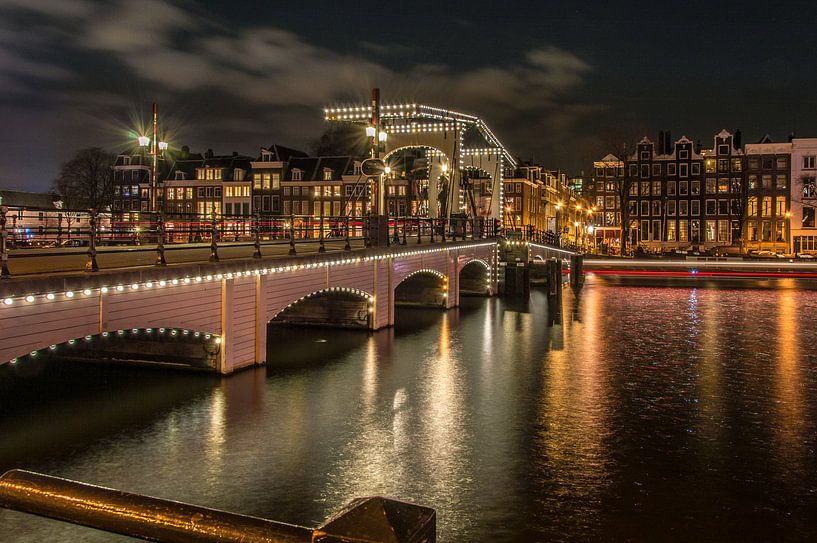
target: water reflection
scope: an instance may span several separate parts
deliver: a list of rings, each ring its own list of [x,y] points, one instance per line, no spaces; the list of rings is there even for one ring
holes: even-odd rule
[[[434,506],[438,511],[439,541],[637,540],[653,541],[810,539],[817,536],[808,514],[817,509],[817,353],[808,347],[817,308],[816,291],[605,287],[591,281],[579,292],[564,289],[563,320],[555,323],[545,293],[536,291],[524,302],[469,298],[453,311],[398,309],[395,329],[371,334],[345,330],[295,329],[270,334],[270,365],[222,380],[198,376],[78,367],[42,384],[53,368],[24,368],[36,381],[0,374],[4,418],[0,420],[0,460],[4,467],[24,467],[158,496],[304,524],[316,524],[357,496],[383,494]],[[113,541],[117,538],[0,511],[3,541]]]

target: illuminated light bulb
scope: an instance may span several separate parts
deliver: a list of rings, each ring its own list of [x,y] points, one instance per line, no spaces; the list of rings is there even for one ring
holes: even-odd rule
[[[101,287],[100,289],[100,293],[104,294],[108,292],[108,288],[106,287]]]
[[[137,283],[133,283],[131,286],[131,289],[134,290],[138,290],[139,286]]]
[[[35,300],[34,296],[30,295],[28,295],[25,297],[25,301],[29,303],[35,302],[33,301]]]
[[[122,285],[117,285],[116,287],[116,291],[121,292],[124,290],[124,286]]]
[[[8,306],[13,304],[13,299],[11,298],[6,298],[3,300],[3,304]]]
[[[160,287],[164,287],[167,284],[165,280],[160,280],[158,284]]]
[[[84,289],[83,292],[84,295],[87,296],[91,295],[92,293],[91,289]]]
[[[53,293],[48,293],[47,295],[46,293],[46,297],[50,302],[50,300],[54,300],[55,296]]]
[[[73,298],[74,296],[74,292],[72,291],[68,291],[64,293],[67,298]]]
[[[179,282],[178,279],[173,279],[171,282],[173,286],[178,285]]]
[[[217,344],[221,344],[221,340],[222,341],[220,337],[218,337],[215,339],[215,343]]]

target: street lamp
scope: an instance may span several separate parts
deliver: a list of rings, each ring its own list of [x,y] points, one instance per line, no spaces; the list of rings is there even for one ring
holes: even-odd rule
[[[578,220],[574,222],[575,232],[575,243],[578,251],[579,243],[579,228],[580,224]]]
[[[168,144],[163,141],[158,141],[157,110],[157,106],[155,102],[153,104],[153,138],[143,135],[137,138],[138,144],[143,148],[143,152],[152,158],[152,166],[149,187],[149,194],[150,200],[149,211],[156,212],[158,207],[157,200],[158,183],[157,176],[157,167],[158,155],[163,153],[168,148]]]

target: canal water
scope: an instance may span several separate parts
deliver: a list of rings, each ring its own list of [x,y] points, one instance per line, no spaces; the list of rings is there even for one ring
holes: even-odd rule
[[[274,329],[270,340],[271,365],[228,378],[142,369],[67,364],[6,368],[0,378],[0,468],[19,467],[145,494],[313,526],[357,496],[386,495],[431,506],[438,511],[438,541],[802,541],[817,538],[817,353],[814,349],[817,291],[609,287],[591,282],[577,295],[565,289],[561,324],[550,326],[545,295],[534,290],[528,303],[465,297],[460,308],[446,312],[414,309],[399,310],[396,328],[372,334],[316,329]],[[0,510],[0,539],[5,542],[111,542],[125,538]]]

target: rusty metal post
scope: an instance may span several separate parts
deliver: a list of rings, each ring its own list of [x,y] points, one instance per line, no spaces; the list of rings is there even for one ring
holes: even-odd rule
[[[115,490],[21,470],[11,470],[0,476],[0,506],[5,508],[141,539],[163,543],[340,543],[388,541],[394,543],[434,543],[436,539],[436,514],[433,509],[380,497],[357,498],[317,528],[310,528]]]
[[[85,271],[88,272],[98,272],[99,270],[96,255],[97,257],[97,251],[96,247],[97,239],[97,211],[94,209],[90,209],[89,226],[90,230],[89,235],[89,246],[87,254],[88,257],[86,262]]]
[[[165,236],[165,224],[163,211],[159,211],[157,218],[158,233],[156,266],[168,266],[165,257],[165,248],[164,244]]]
[[[6,226],[7,224],[7,219],[8,207],[4,205],[0,207],[0,279],[8,279],[10,276],[8,265],[8,246],[7,244],[8,234]]]
[[[444,218],[442,219],[441,220],[442,224],[441,233],[441,241],[442,243],[446,243],[446,228],[448,227],[448,223],[446,219]]]
[[[217,241],[218,235],[218,229],[217,216],[215,211],[213,211],[211,219],[211,240],[210,247],[211,253],[209,259],[210,262],[219,262],[218,247]]]
[[[422,219],[419,217],[417,217],[417,244],[421,244],[422,242]]]
[[[434,238],[435,231],[435,227],[436,227],[434,218],[430,218],[432,219],[429,219],[430,227],[430,243],[435,243],[435,236]]]
[[[371,224],[370,219],[371,215],[366,215],[363,222],[364,226],[364,247],[368,248],[372,247],[372,244],[370,236],[370,230]]]
[[[297,254],[296,251],[294,238],[295,234],[294,230],[295,216],[291,214],[290,218],[289,229],[290,247],[288,252],[289,256],[294,256]]]
[[[253,221],[254,239],[254,249],[253,258],[259,259],[262,258],[261,247],[261,225],[260,212],[256,211],[254,215]]]
[[[406,217],[403,217],[402,228],[403,228],[402,235],[402,240],[401,245],[407,245],[407,234],[406,229],[407,231]]]

